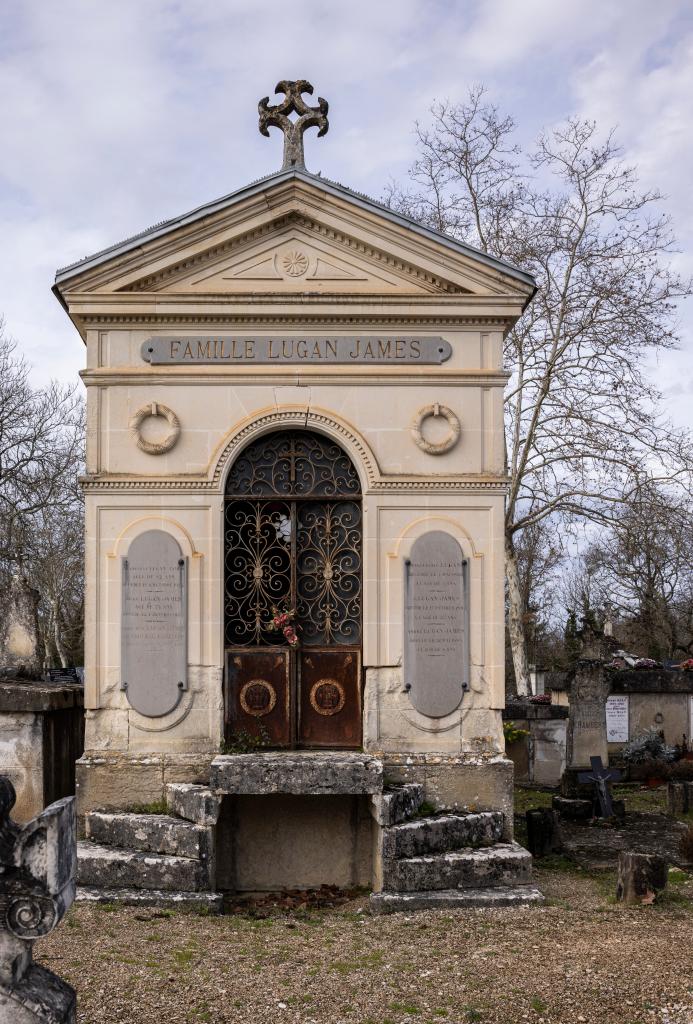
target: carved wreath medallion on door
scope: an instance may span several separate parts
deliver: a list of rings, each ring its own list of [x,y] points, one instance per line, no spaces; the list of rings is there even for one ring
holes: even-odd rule
[[[359,747],[361,743],[362,545],[361,489],[357,472],[342,447],[324,436],[306,431],[289,431],[262,436],[243,450],[232,467],[226,484],[224,579],[226,665],[225,680],[226,739],[232,744],[248,734],[269,747]],[[277,610],[287,612],[299,637],[295,647],[271,623]]]

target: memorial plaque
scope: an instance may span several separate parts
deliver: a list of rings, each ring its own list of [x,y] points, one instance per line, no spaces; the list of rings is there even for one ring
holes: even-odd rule
[[[614,743],[627,743],[629,739],[629,695],[610,695],[606,702],[606,716],[607,742]]]
[[[330,364],[353,365],[384,364],[440,364],[449,359],[452,353],[452,345],[440,336],[334,336],[270,337],[226,335],[202,336],[156,336],[145,341],[141,348],[142,359],[152,364],[180,364],[185,365],[208,364],[231,365],[256,364],[272,365],[291,364]]]
[[[427,717],[438,718],[450,714],[459,706],[464,693],[469,687],[469,640],[467,586],[467,564],[458,542],[444,531],[431,531],[418,538],[404,567],[405,590],[404,611],[404,683],[414,707]]]
[[[143,715],[157,717],[167,714],[176,707],[187,684],[187,563],[176,540],[163,530],[149,530],[132,541],[127,558],[122,559],[121,685],[132,707]]]

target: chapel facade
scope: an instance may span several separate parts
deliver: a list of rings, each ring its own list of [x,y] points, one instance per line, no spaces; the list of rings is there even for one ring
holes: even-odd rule
[[[285,132],[285,165],[276,173],[57,272],[54,290],[85,343],[88,422],[86,469],[86,742],[78,767],[78,809],[91,847],[103,838],[104,821],[165,800],[174,814],[209,832],[207,887],[244,891],[326,883],[370,885],[375,892],[426,889],[389,862],[431,851],[387,837],[425,807],[480,841],[458,842],[454,849],[493,844],[523,866],[518,875],[504,863],[493,884],[529,881],[527,863],[512,842],[512,765],[504,754],[504,516],[503,339],[534,294],[534,281],[523,271],[435,232],[348,188],[307,171],[302,160],[302,130],[327,124],[327,103],[306,107],[307,83],[280,83],[284,103],[260,106],[261,130],[275,124]],[[82,855],[89,884],[89,848]]]

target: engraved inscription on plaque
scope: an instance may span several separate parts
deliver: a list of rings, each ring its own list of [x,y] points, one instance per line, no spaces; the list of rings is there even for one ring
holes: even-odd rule
[[[404,683],[414,707],[427,717],[438,718],[450,714],[459,706],[464,693],[469,687],[469,644],[467,582],[467,564],[458,542],[444,531],[431,531],[418,538],[404,567],[405,592],[404,599]]]
[[[149,530],[132,541],[127,557],[122,560],[121,686],[133,708],[147,717],[160,717],[172,711],[180,701],[183,692],[187,686],[187,563],[175,538],[162,530]]]
[[[629,739],[629,695],[609,695],[606,701],[606,717],[607,743],[627,743]]]
[[[179,364],[186,365],[207,364],[232,365],[254,364],[273,365],[298,363],[356,365],[383,364],[440,364],[449,359],[452,353],[452,345],[440,336],[366,336],[344,337],[309,336],[301,337],[271,337],[216,335],[212,336],[156,336],[145,341],[141,348],[142,359],[152,364]]]

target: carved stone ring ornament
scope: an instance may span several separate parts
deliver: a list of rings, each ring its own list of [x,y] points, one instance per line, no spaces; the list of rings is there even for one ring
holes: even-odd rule
[[[302,97],[302,93],[313,94],[313,86],[306,80],[289,81],[283,79],[275,86],[275,93],[284,93],[286,98],[280,103],[270,106],[268,97],[263,98],[258,104],[260,133],[269,138],[269,126],[278,127],[284,134],[284,149],[282,170],[293,168],[305,168],[303,136],[306,129],[313,126],[319,128],[318,137],[324,136],[330,127],[327,116],[329,106],[326,100],[319,96],[317,107],[309,107]],[[299,115],[295,122],[290,119],[292,112]]]
[[[139,449],[151,455],[160,455],[169,452],[176,444],[180,435],[180,423],[175,413],[168,406],[153,402],[137,410],[130,423],[130,428]],[[168,434],[161,442],[151,442],[144,439],[141,433],[141,425],[148,417],[161,417],[166,419],[170,429]]]
[[[295,277],[301,276],[307,272],[309,265],[308,259],[302,251],[298,250],[292,250],[281,257],[281,264],[285,272],[288,276]]]
[[[436,403],[424,407],[418,411],[412,422],[411,429],[413,440],[420,449],[428,454],[435,455],[444,454],[453,448],[459,440],[461,432],[460,422],[457,416],[449,407]],[[438,443],[429,442],[424,437],[422,431],[423,423],[428,417],[442,417],[447,421],[449,428],[449,434],[444,440]]]

